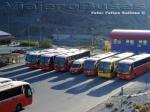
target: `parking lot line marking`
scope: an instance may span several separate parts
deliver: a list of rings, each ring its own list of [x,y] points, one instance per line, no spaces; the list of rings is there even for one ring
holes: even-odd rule
[[[12,73],[23,70],[28,69],[30,67],[25,67],[23,68],[22,68],[10,71],[2,73],[0,71],[0,76],[6,75]]]
[[[24,76],[28,74],[34,73],[35,72],[40,71],[42,70],[39,69],[35,70],[27,72],[20,74],[10,77],[7,77],[12,79],[13,78],[21,77],[19,76]]]

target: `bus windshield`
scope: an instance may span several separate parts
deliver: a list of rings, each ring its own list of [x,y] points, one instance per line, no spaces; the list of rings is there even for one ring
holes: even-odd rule
[[[43,66],[48,66],[49,64],[49,57],[47,57],[41,56],[40,59],[40,64]]]
[[[107,62],[100,62],[98,69],[99,67],[99,71],[104,72],[111,72],[111,63]]]
[[[79,68],[80,66],[80,64],[74,64],[70,67],[75,68]]]
[[[122,73],[125,74],[130,72],[131,66],[130,64],[120,63],[118,63],[117,67],[117,71],[118,73]]]
[[[66,62],[66,58],[62,57],[56,57],[55,60],[55,65],[58,66],[63,67],[64,66]]]
[[[32,97],[32,91],[29,85],[24,85],[24,93],[26,97]]]
[[[95,67],[96,61],[92,60],[87,60],[89,61],[85,61],[84,65],[84,69],[87,70],[96,70],[96,65]]]
[[[30,63],[31,64],[36,64],[37,62],[37,56],[36,55],[32,55],[28,54],[26,57],[26,61]]]

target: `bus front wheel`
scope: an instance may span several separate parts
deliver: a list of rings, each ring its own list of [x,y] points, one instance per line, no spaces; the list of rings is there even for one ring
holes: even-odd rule
[[[18,104],[16,107],[16,112],[20,112],[22,109],[22,104]]]

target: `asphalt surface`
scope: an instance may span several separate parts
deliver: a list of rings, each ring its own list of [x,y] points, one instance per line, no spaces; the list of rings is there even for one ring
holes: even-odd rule
[[[102,79],[95,77],[88,77],[83,74],[69,74],[68,72],[64,73],[53,71],[46,72],[42,71],[39,69],[34,70],[29,68],[22,64],[23,65],[14,65],[10,67],[0,68],[0,73],[1,77],[11,78],[14,79],[19,80],[26,81],[30,83],[34,89],[33,104],[27,107],[22,111],[25,112],[86,112],[97,105],[101,103],[103,103],[103,101],[121,91],[121,87],[127,87],[132,85],[135,81],[139,81],[144,82],[145,78],[149,75],[145,75],[141,77],[138,77],[137,79],[130,82],[128,81],[119,80],[116,78],[114,78],[110,80]]]

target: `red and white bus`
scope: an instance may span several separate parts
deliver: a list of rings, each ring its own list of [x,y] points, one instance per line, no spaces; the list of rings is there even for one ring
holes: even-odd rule
[[[143,74],[145,71],[149,69],[150,58],[150,54],[138,54],[140,55],[136,55],[123,60],[118,63],[117,68],[117,74],[118,72],[117,76],[118,78],[123,79],[130,80],[134,78],[139,75]]]
[[[83,71],[85,59],[86,60],[90,57],[83,57],[83,58],[76,60],[75,60],[71,66],[69,71],[71,72],[69,73],[82,73]]]
[[[41,55],[40,58],[40,65],[41,67],[40,68],[44,71],[49,71],[54,70],[54,61],[56,56],[59,55],[68,55],[66,54],[72,52],[72,50],[75,51],[73,50],[77,50],[75,49],[71,49],[71,52],[70,49],[58,48],[55,50],[55,52],[50,53]]]
[[[29,105],[32,104],[32,91],[29,83],[20,81],[14,81],[10,79],[4,78],[0,78],[0,112],[20,112],[23,108],[24,107]]]
[[[123,53],[122,53],[109,57],[102,60],[100,62],[98,66],[98,77],[102,78],[106,78],[109,79],[115,77],[116,77],[117,73],[116,70],[117,72],[116,68],[117,70],[117,63],[122,60],[132,56],[135,54],[130,52],[125,52]]]
[[[97,69],[98,65],[98,64],[100,61],[101,60],[114,55],[118,53],[115,52],[109,52],[107,53],[96,55],[88,59],[84,62],[84,74],[91,76],[89,75],[94,76],[96,76],[98,71],[98,67]]]
[[[90,55],[90,51],[89,50],[75,49],[77,50],[72,49],[74,50],[70,50],[70,52],[66,54],[59,55],[55,57],[54,66],[55,70],[58,71],[69,71],[69,70],[71,66],[74,61],[75,60],[79,59],[83,57],[89,57]]]
[[[26,54],[26,64],[31,68],[35,69],[39,69],[41,67],[40,64],[40,57],[45,54],[60,53],[62,50],[63,52],[66,51],[67,53],[68,50],[64,48],[54,48],[50,49],[46,49],[37,51],[33,51]]]
[[[48,51],[33,51],[26,54],[26,60],[25,58],[27,66],[29,66],[31,68],[35,69],[39,69],[40,67],[40,57],[43,53],[44,54],[48,53]]]

